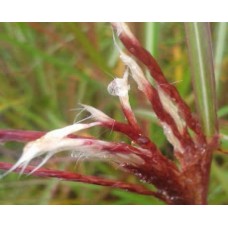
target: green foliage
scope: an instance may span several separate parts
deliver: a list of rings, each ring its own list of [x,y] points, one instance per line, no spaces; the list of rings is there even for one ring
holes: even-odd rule
[[[216,113],[217,105],[215,101],[215,81],[213,64],[213,60],[211,42],[211,36],[210,32],[209,23],[195,22],[190,23],[185,23],[187,39],[188,43],[189,56],[191,67],[192,77],[194,86],[194,90],[196,99],[197,113],[202,127],[205,134],[208,138],[212,137],[217,131],[217,117]]]

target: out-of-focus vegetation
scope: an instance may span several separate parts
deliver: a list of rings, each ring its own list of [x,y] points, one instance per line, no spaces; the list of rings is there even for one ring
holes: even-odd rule
[[[109,95],[106,88],[113,77],[122,75],[124,68],[120,62],[112,40],[112,31],[109,23],[0,23],[0,128],[4,128],[47,131],[64,126],[80,119],[83,115],[77,116],[79,103],[92,105],[118,120],[124,121],[118,99]],[[54,179],[45,179],[28,176],[18,177],[18,174],[11,174],[0,181],[0,204],[161,204],[161,202],[149,196],[143,196],[115,189],[73,182],[66,182]],[[141,41],[157,59],[169,81],[174,83],[185,100],[194,111],[194,97],[192,89],[185,37],[184,23],[130,23],[132,30]],[[227,24],[211,23],[213,46],[215,57],[215,66],[218,100],[218,113],[223,127],[221,131],[226,139],[228,132],[226,128],[228,119],[228,95],[226,91],[228,87],[228,69]],[[122,172],[108,164],[94,161],[84,162],[83,157],[77,161],[66,152],[65,156],[56,156],[50,160],[46,166],[54,169],[65,169],[86,174],[133,182],[138,182],[136,178]],[[131,83],[130,99],[139,121],[147,133],[166,155],[172,157],[172,148],[167,142],[160,127],[156,124],[150,112],[150,107],[142,95],[137,90],[135,84]],[[209,198],[209,204],[228,204],[228,156],[216,153],[213,160]],[[0,160],[14,163],[21,153],[24,144],[16,143],[0,144]],[[128,141],[120,135],[101,128],[95,128],[83,134],[94,135],[101,139],[117,141]],[[226,146],[227,141],[225,139],[222,145]]]

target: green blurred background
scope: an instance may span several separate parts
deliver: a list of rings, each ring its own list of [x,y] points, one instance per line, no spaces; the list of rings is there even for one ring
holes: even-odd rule
[[[107,23],[0,23],[0,128],[4,128],[47,131],[65,126],[84,117],[84,115],[77,116],[79,103],[91,105],[103,111],[114,119],[125,121],[117,98],[109,95],[106,88],[113,77],[122,75],[124,68],[118,57],[118,53],[113,44],[111,26]],[[0,204],[163,204],[152,197],[139,195],[120,190],[92,185],[51,179],[45,179],[29,176],[18,176],[18,174],[11,174],[0,181]],[[174,83],[185,100],[194,112],[194,98],[189,67],[184,27],[184,23],[128,23],[134,33],[143,44],[155,57],[158,61],[169,81]],[[227,23],[211,23],[216,76],[219,82],[218,99],[218,112],[221,122],[224,127],[223,132],[227,135],[228,99],[228,72]],[[69,153],[57,155],[44,166],[55,169],[69,170],[90,175],[94,175],[136,183],[140,182],[136,178],[113,167],[109,164],[96,161],[83,161],[83,157],[76,161]],[[150,111],[150,106],[131,81],[130,101],[138,119],[145,131],[159,147],[163,153],[172,158],[172,147],[167,142],[160,127],[155,123]],[[216,153],[213,160],[211,180],[209,195],[209,204],[228,204],[228,156]],[[0,144],[0,157],[2,161],[15,163],[21,153],[24,144],[16,143]],[[83,132],[84,135],[92,135],[102,139],[116,141],[128,141],[125,137],[101,128]]]

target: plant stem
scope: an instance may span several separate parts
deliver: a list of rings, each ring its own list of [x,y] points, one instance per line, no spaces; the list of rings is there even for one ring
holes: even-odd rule
[[[85,183],[98,185],[116,188],[122,189],[127,191],[150,196],[154,196],[162,200],[167,203],[171,203],[158,192],[154,192],[141,185],[132,184],[114,180],[110,180],[99,177],[91,176],[87,176],[75,173],[63,171],[46,169],[44,168],[40,168],[31,175],[35,176],[44,177],[58,178],[62,180],[68,181],[72,181]],[[9,170],[12,166],[12,164],[8,163],[0,162],[0,170]],[[35,168],[32,166],[27,166],[24,171],[24,174],[28,174]],[[16,168],[13,172],[20,172],[20,168]]]
[[[222,61],[225,48],[226,42],[226,36],[227,24],[226,22],[222,22],[217,24],[218,28],[217,26],[216,39],[215,52],[215,56],[214,61],[215,59],[215,73],[216,89],[217,95],[219,95],[220,85],[220,80],[222,65]]]
[[[194,88],[197,109],[200,122],[203,130],[208,139],[212,138],[217,132],[218,125],[217,122],[216,106],[215,91],[215,82],[214,75],[213,60],[211,42],[211,35],[210,30],[209,23],[204,23],[194,22],[192,23],[185,23],[186,32],[191,70]]]

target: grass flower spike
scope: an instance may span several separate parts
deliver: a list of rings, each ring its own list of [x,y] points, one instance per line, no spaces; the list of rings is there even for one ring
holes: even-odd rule
[[[118,51],[120,59],[125,66],[125,70],[122,77],[117,77],[107,85],[107,92],[111,95],[119,98],[120,104],[127,122],[120,122],[110,117],[101,111],[89,105],[82,105],[82,110],[91,114],[88,118],[68,126],[48,132],[37,132],[6,130],[0,130],[0,141],[22,141],[27,143],[19,160],[13,165],[0,163],[0,168],[6,170],[2,177],[12,172],[26,173],[38,176],[62,178],[71,181],[78,181],[123,189],[142,194],[154,196],[169,204],[206,204],[209,173],[212,153],[218,146],[218,139],[215,134],[209,144],[198,121],[191,112],[188,106],[181,97],[175,87],[168,82],[155,59],[146,51],[125,23],[112,23],[114,34],[114,44]],[[84,176],[80,174],[63,171],[49,170],[42,167],[51,157],[62,151],[70,151],[75,158],[96,159],[108,162],[123,171],[132,174],[140,180],[155,187],[154,192],[142,184],[133,184],[110,180],[94,176]],[[130,105],[129,94],[131,80],[137,84],[138,91],[148,100],[157,119],[173,149],[174,159],[170,159],[163,154],[152,140],[145,134]],[[94,137],[85,137],[78,133],[83,130],[98,126],[120,133],[128,137],[130,141],[135,143],[104,141]],[[153,85],[147,80],[142,69],[137,61],[144,65],[149,71],[154,80]],[[37,166],[28,166],[33,159],[44,156],[42,161]],[[128,52],[123,51],[117,44],[115,36],[121,41]],[[81,123],[86,120],[90,123]]]

